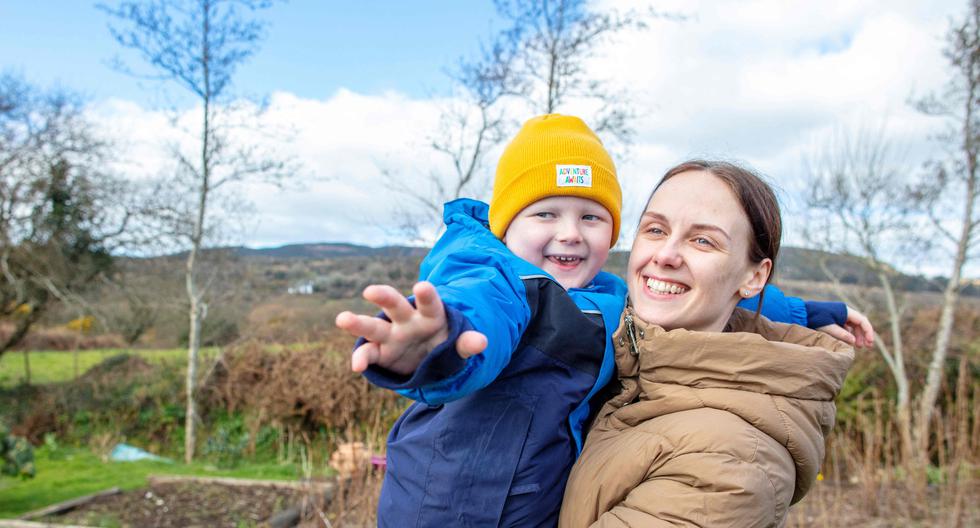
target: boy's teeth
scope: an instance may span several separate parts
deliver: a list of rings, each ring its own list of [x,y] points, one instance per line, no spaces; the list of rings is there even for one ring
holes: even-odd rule
[[[580,260],[579,257],[573,257],[553,256],[555,257],[552,257],[561,262],[567,262],[565,263],[574,262]]]
[[[647,287],[656,293],[667,294],[678,294],[686,292],[689,289],[683,286],[654,279],[647,279]]]

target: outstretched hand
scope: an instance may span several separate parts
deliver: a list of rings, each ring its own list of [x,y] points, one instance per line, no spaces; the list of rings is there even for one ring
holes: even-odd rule
[[[378,306],[391,321],[377,317],[357,314],[347,311],[338,314],[335,321],[337,327],[356,337],[364,337],[367,341],[353,352],[351,366],[354,372],[364,372],[372,363],[405,376],[413,373],[425,357],[437,346],[448,339],[449,332],[448,323],[442,301],[433,285],[427,282],[419,282],[413,288],[415,307],[393,287],[386,285],[372,285],[365,288],[363,295],[366,300]],[[456,342],[457,353],[464,359],[482,352],[487,347],[487,337],[473,330],[461,333]]]
[[[828,334],[838,339],[858,348],[870,347],[874,342],[874,329],[869,319],[860,312],[848,306],[847,309],[847,318],[843,326],[835,324],[828,325],[817,328],[817,330]]]

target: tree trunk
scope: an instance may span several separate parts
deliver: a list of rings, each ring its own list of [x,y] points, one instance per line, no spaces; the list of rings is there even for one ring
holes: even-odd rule
[[[36,320],[38,320],[44,308],[39,305],[35,306],[32,305],[31,312],[22,317],[18,318],[18,321],[12,334],[5,339],[0,345],[0,358],[5,353],[20,343],[24,338]]]
[[[928,370],[926,381],[919,404],[919,409],[915,427],[915,445],[923,464],[928,464],[929,429],[944,372],[943,369],[948,352],[958,295],[959,269],[949,281],[944,294],[944,299],[938,327],[936,340]]]
[[[899,429],[901,460],[902,464],[907,466],[913,459],[912,423],[910,409],[910,393],[909,382],[905,369],[901,314],[888,276],[884,273],[879,272],[879,279],[885,294],[886,304],[889,316],[889,324],[892,336],[892,352],[889,358],[886,354],[885,358],[895,380],[897,392],[895,405],[897,422]]]
[[[196,431],[197,415],[195,399],[197,368],[200,343],[201,312],[200,303],[196,296],[191,296],[191,306],[189,311],[188,358],[186,382],[186,401],[185,436],[185,462],[189,464],[193,459],[196,448]]]
[[[203,120],[201,134],[201,181],[198,197],[198,205],[191,240],[192,246],[188,256],[186,272],[186,284],[190,305],[190,317],[188,339],[188,362],[186,388],[187,408],[185,426],[185,462],[190,463],[193,459],[196,447],[196,427],[197,417],[195,397],[197,366],[200,344],[201,327],[205,314],[202,298],[202,293],[198,291],[195,274],[198,254],[203,240],[205,216],[210,185],[210,146],[209,141],[212,134],[210,116],[211,79],[210,74],[210,47],[209,43],[211,4],[207,1],[201,5],[202,16],[201,23],[201,63],[203,71]]]
[[[31,370],[29,358],[29,350],[25,349],[23,352],[24,363],[25,381],[26,386],[31,384]]]
[[[962,133],[963,138],[962,152],[965,158],[964,197],[964,208],[960,233],[958,240],[956,253],[949,280],[944,291],[943,302],[935,343],[925,385],[922,394],[916,428],[916,443],[923,455],[928,460],[928,434],[929,426],[942,379],[944,365],[948,352],[954,320],[955,312],[960,290],[962,273],[973,239],[974,221],[974,209],[977,196],[977,156],[973,125],[973,115],[976,85],[971,74],[968,78],[970,84],[966,101]],[[974,17],[979,14],[974,6]]]

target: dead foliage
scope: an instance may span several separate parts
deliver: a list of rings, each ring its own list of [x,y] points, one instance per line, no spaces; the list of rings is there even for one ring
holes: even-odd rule
[[[339,436],[360,437],[364,431],[386,431],[405,405],[405,401],[392,392],[371,386],[362,376],[350,370],[349,359],[350,340],[336,335],[319,341],[303,343],[274,349],[267,344],[254,340],[242,342],[226,348],[202,390],[210,409],[223,409],[229,413],[241,412],[249,416],[250,428],[256,430],[267,425],[282,427],[291,433],[313,435],[323,431]]]
[[[898,428],[887,392],[871,387],[848,403],[855,411],[849,419],[840,421],[829,439],[822,477],[809,496],[791,510],[787,526],[977,526],[980,520],[980,383],[975,373],[977,366],[971,362],[969,353],[961,352],[947,375],[941,402],[932,424],[928,468],[919,468],[901,459]]]
[[[73,330],[62,327],[53,327],[51,328],[33,328],[14,349],[21,350],[57,350],[62,351],[113,348],[122,348],[126,346],[124,339],[117,334],[105,334],[89,335]],[[0,324],[0,340],[6,339],[13,331],[13,324]]]
[[[43,440],[45,434],[52,433],[61,438],[87,439],[97,433],[110,433],[115,437],[138,436],[146,440],[150,449],[157,450],[169,443],[169,436],[180,424],[183,415],[178,414],[182,383],[181,371],[169,363],[152,364],[138,356],[120,354],[106,359],[78,378],[64,383],[13,389],[23,392],[14,396],[21,400],[16,408],[10,409],[11,421],[20,435],[37,444]]]

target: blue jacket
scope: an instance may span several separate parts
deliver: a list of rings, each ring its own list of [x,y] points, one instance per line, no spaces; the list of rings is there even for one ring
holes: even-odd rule
[[[448,229],[421,264],[420,279],[434,283],[445,305],[450,328],[449,338],[429,354],[412,375],[404,376],[373,366],[365,374],[373,384],[392,389],[416,401],[393,426],[387,442],[387,470],[378,508],[378,526],[416,527],[555,526],[569,471],[580,450],[590,414],[590,403],[602,405],[595,396],[613,377],[615,367],[611,336],[617,326],[626,299],[626,284],[616,276],[601,271],[587,288],[565,290],[541,269],[515,256],[487,229],[487,204],[465,199],[445,204],[444,220]],[[778,320],[806,324],[805,305],[775,290],[766,293],[763,314]],[[461,332],[474,328],[488,336],[488,349],[464,361],[453,347]]]

